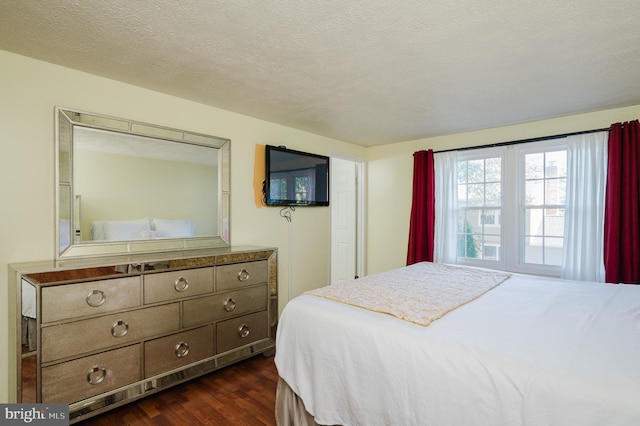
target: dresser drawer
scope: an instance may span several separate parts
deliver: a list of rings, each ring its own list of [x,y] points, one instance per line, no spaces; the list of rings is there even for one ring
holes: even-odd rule
[[[224,293],[215,295],[217,299],[214,305],[214,309],[217,313],[216,319],[220,319],[260,310],[267,309],[268,291],[267,284],[254,287]]]
[[[267,284],[254,287],[246,288],[241,290],[231,291],[219,294],[184,301],[182,317],[182,322],[184,327],[191,327],[195,325],[208,323],[213,321],[264,309],[267,309]]]
[[[140,276],[129,277],[47,287],[42,288],[42,322],[44,323],[102,313],[139,306],[141,305]]]
[[[183,303],[183,325],[186,327],[203,324],[217,320],[239,315],[249,312],[266,309],[268,296],[266,284],[248,288],[185,301]]]
[[[213,292],[213,267],[202,268],[143,275],[144,289],[144,303],[147,304],[171,300]]]
[[[144,347],[145,371],[145,377],[149,377],[196,362],[214,355],[214,338],[213,325],[196,329],[153,340],[145,342]]]
[[[215,270],[216,272],[216,291],[232,290],[240,287],[249,286],[262,283],[267,283],[268,279],[268,264],[266,260],[263,261],[247,262],[227,265],[217,266]]]
[[[43,368],[42,373],[42,403],[63,403],[68,404],[106,392],[110,391],[134,382],[141,380],[141,344],[134,345]]]
[[[216,326],[216,339],[217,353],[222,353],[238,347],[243,346],[268,337],[268,316],[267,311],[264,311],[248,315],[219,322]]]
[[[172,304],[140,309],[127,312],[46,327],[42,328],[42,362],[47,362],[83,353],[128,343],[141,339],[179,330],[179,303]]]

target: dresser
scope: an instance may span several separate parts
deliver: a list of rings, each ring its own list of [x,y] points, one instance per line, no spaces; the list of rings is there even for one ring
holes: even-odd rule
[[[9,265],[10,277],[17,290],[19,334],[17,393],[20,402],[70,403],[70,422],[73,423],[252,356],[273,353],[277,312],[277,249],[261,247],[227,247],[216,249],[170,252],[120,257],[26,263]]]

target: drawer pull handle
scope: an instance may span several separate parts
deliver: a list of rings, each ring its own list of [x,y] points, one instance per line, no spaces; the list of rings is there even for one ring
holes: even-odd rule
[[[238,280],[242,282],[246,281],[250,278],[250,274],[249,273],[246,269],[242,269],[238,274]]]
[[[242,338],[247,338],[245,337],[249,336],[250,332],[249,326],[246,324],[242,324],[238,329],[239,336]]]
[[[233,298],[229,298],[225,301],[224,306],[224,308],[226,312],[232,312],[236,307],[236,303],[234,299]]]
[[[175,354],[178,358],[182,358],[188,355],[190,348],[187,342],[180,342],[175,346],[174,350]]]
[[[87,373],[87,382],[92,385],[96,385],[102,382],[105,378],[107,373],[105,368],[101,367],[95,366]]]
[[[125,336],[128,332],[128,323],[122,320],[119,320],[111,326],[111,334],[115,337],[117,338]]]
[[[87,295],[86,300],[86,302],[89,306],[94,307],[98,307],[102,305],[106,300],[106,296],[104,292],[100,290],[95,289]]]
[[[188,280],[183,277],[179,277],[174,283],[174,287],[176,291],[181,292],[183,292],[187,290],[189,286],[189,284]]]

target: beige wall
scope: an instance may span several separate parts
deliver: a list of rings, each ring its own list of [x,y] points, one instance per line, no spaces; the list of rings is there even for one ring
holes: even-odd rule
[[[294,296],[308,289],[325,285],[329,276],[329,208],[300,208],[295,211],[291,224],[279,216],[279,208],[261,208],[259,189],[262,180],[265,143],[325,154],[368,159],[366,206],[366,255],[367,273],[373,273],[404,265],[405,261],[411,202],[412,154],[417,150],[431,148],[435,150],[522,139],[609,126],[613,122],[640,118],[640,106],[605,111],[482,131],[412,141],[368,149],[210,107],[0,51],[3,76],[0,82],[0,175],[3,183],[0,235],[0,313],[8,309],[7,263],[51,259],[54,252],[54,168],[53,113],[54,105],[216,135],[232,140],[232,207],[232,243],[276,246],[279,250],[280,307],[286,303],[288,282],[292,282]],[[7,402],[9,393],[9,354],[5,344],[0,351],[0,402]],[[8,317],[0,314],[0,342],[6,342],[10,337]]]
[[[406,263],[406,253],[410,217],[413,168],[413,153],[418,150],[429,149],[438,150],[519,140],[608,127],[613,123],[627,121],[640,118],[640,105],[630,107],[615,109],[486,130],[424,139],[377,147],[368,149],[368,165],[367,246],[367,272],[370,274],[402,266]]]
[[[218,182],[218,167],[189,163],[76,149],[74,153],[74,192],[81,195],[81,218],[82,240],[91,240],[91,226],[94,220],[135,220],[143,217],[165,219],[188,219],[196,222],[196,235],[218,235],[217,217],[212,212],[218,212],[217,188]]]
[[[288,263],[292,262],[292,281],[294,294],[329,283],[329,208],[299,208],[294,213],[291,225],[279,215],[279,208],[261,208],[256,190],[263,179],[264,168],[261,157],[264,144],[283,145],[320,154],[338,153],[364,158],[365,148],[240,115],[99,77],[0,51],[2,74],[0,86],[0,174],[2,197],[0,215],[0,343],[10,340],[8,312],[8,263],[52,259],[54,254],[54,105],[167,126],[231,139],[231,186],[231,227],[232,243],[273,246],[279,249],[280,306],[287,301]],[[9,353],[6,343],[0,346],[0,403],[9,401]],[[288,243],[291,229],[291,251]]]

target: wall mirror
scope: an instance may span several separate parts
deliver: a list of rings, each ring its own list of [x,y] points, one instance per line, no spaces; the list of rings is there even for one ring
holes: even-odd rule
[[[128,120],[55,107],[56,131],[56,259],[90,256],[111,255],[229,246],[230,241],[230,140],[222,138]]]

